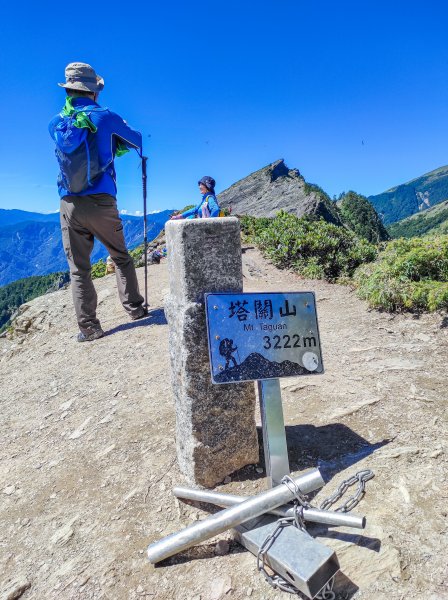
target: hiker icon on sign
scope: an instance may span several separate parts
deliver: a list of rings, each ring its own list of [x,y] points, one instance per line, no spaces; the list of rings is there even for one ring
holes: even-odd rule
[[[236,367],[237,363],[233,355],[233,353],[237,351],[237,346],[233,347],[233,340],[228,338],[224,338],[219,345],[219,351],[220,355],[226,359],[226,363],[225,368],[229,368],[230,361],[233,361],[233,366]]]

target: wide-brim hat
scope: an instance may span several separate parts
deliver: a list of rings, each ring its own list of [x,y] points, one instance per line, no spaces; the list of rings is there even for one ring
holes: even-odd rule
[[[66,65],[65,71],[66,83],[58,83],[59,86],[65,88],[90,92],[100,92],[104,87],[104,79],[96,74],[95,70],[88,64],[84,63],[77,62]]]

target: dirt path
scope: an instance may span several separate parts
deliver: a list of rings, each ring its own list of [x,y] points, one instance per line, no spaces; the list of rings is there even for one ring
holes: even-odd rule
[[[1,416],[0,499],[0,599],[126,599],[149,598],[195,600],[286,598],[285,594],[272,590],[257,573],[255,558],[232,541],[228,555],[215,556],[216,541],[232,537],[226,533],[156,569],[147,563],[145,553],[147,544],[188,524],[205,514],[200,508],[175,502],[170,489],[183,481],[175,460],[174,417],[168,367],[167,327],[162,308],[168,284],[166,265],[149,267],[151,314],[145,321],[128,322],[118,302],[113,275],[96,281],[100,301],[98,313],[108,336],[91,344],[75,343],[76,328],[69,291],[65,290],[34,300],[20,318],[24,331],[12,340],[0,339]],[[344,575],[337,578],[338,599],[448,599],[448,574],[446,565],[447,467],[447,331],[439,314],[416,319],[409,315],[394,316],[371,312],[347,288],[302,280],[290,273],[278,271],[263,260],[255,249],[244,253],[245,290],[315,290],[326,373],[320,377],[284,379],[282,385],[291,466],[295,472],[318,464],[328,482],[315,501],[327,496],[345,478],[361,468],[372,468],[376,475],[357,511],[369,516],[366,531],[311,529],[312,533],[336,548]],[[253,465],[232,476],[232,482],[218,487],[229,492],[247,494],[264,489],[264,478]]]

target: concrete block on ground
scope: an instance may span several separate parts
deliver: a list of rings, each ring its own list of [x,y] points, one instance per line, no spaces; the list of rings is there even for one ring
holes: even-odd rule
[[[166,229],[170,284],[170,295],[164,307],[170,330],[170,353],[173,391],[176,409],[176,440],[179,465],[189,483],[207,487],[211,487],[236,470],[258,461],[258,445],[255,421],[255,389],[252,383],[221,385],[211,384],[204,299],[204,292],[242,292],[241,248],[239,224],[236,218],[178,220],[167,223]]]

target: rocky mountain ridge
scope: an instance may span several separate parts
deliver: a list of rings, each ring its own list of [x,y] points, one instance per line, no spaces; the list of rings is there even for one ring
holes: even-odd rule
[[[284,159],[280,159],[238,181],[217,196],[221,207],[231,209],[233,215],[248,215],[258,217],[273,217],[281,210],[300,216],[311,215],[323,218],[327,221],[338,225],[342,224],[335,205],[325,193],[317,186],[308,184],[300,173],[298,169],[289,169],[285,163]]]

